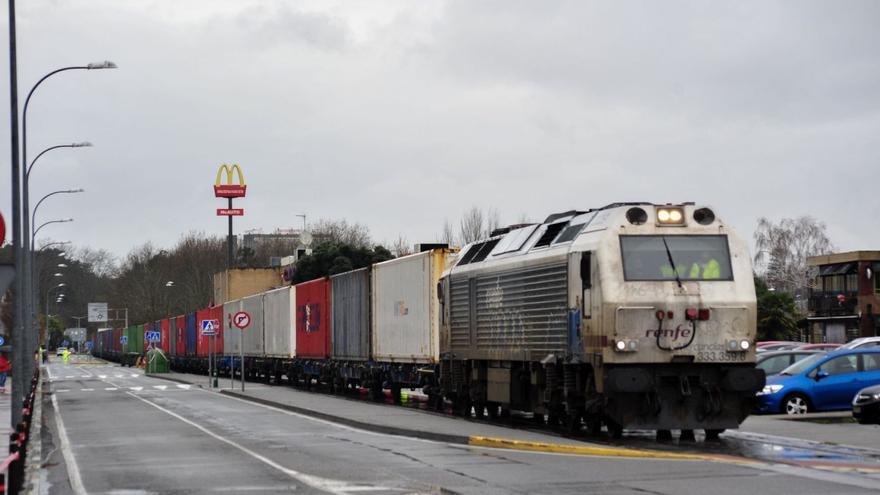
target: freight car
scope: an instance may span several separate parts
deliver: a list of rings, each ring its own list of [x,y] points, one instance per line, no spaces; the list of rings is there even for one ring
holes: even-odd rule
[[[594,431],[604,423],[615,436],[625,428],[665,430],[702,428],[710,438],[727,428],[737,428],[751,410],[755,394],[764,386],[763,372],[755,369],[756,300],[748,248],[711,209],[688,203],[677,205],[622,203],[586,211],[572,211],[551,215],[542,224],[521,226],[468,245],[441,279],[442,391],[458,410],[496,415],[512,409],[533,412],[535,416],[576,430],[584,423]]]

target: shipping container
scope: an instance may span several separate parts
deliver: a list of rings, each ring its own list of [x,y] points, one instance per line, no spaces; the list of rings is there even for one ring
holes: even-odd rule
[[[118,354],[122,352],[122,348],[121,339],[123,335],[123,328],[114,328],[111,332],[112,351]]]
[[[181,315],[174,318],[175,322],[175,341],[176,343],[173,355],[178,356],[185,356],[187,353],[187,335],[185,321],[185,315]]]
[[[95,348],[96,354],[101,355],[105,355],[110,349],[110,340],[112,329],[108,328],[101,328],[97,330],[95,342]]]
[[[224,320],[228,329],[224,344],[223,351],[225,355],[240,355],[240,341],[243,340],[243,352],[245,356],[252,356],[259,357],[264,355],[265,351],[263,316],[263,294],[256,295],[233,301],[224,304]],[[247,312],[251,318],[250,324],[243,332],[230,323],[234,315],[241,310]]]
[[[161,340],[160,347],[165,353],[170,355],[171,346],[170,333],[170,319],[167,318],[160,320],[160,326]]]
[[[331,334],[331,354],[333,358],[343,360],[369,360],[371,318],[370,317],[370,268],[364,268],[337,275],[331,276],[331,305],[332,311]]]
[[[439,301],[437,295],[437,285],[451,251],[447,249],[435,249],[372,265],[372,345],[373,359],[377,361],[412,363],[436,363],[439,358]]]
[[[123,354],[142,354],[144,347],[144,324],[140,325],[136,325],[130,326],[123,331],[123,333],[126,338],[126,342],[122,347]]]
[[[209,353],[218,354],[222,354],[223,350],[223,306],[214,306],[197,311],[197,322],[199,330],[197,340],[197,355],[201,357],[207,357]],[[217,326],[215,329],[216,337],[203,336],[201,330],[203,320],[216,320]]]
[[[329,357],[331,336],[330,325],[330,279],[325,277],[296,285],[296,343],[297,357],[302,358],[321,359]]]
[[[186,344],[186,356],[195,356],[197,349],[197,345],[198,325],[196,312],[194,312],[185,314]]]
[[[169,355],[173,356],[176,355],[177,343],[177,317],[172,317],[168,319],[169,331],[169,343],[170,347],[169,351]]]
[[[270,357],[285,358],[292,358],[296,356],[295,321],[295,315],[296,287],[285,287],[264,293],[263,303],[265,347],[266,355]]]

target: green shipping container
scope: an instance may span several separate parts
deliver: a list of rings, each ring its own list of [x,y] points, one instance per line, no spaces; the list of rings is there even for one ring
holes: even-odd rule
[[[144,348],[144,325],[135,325],[127,327],[124,331],[124,334],[127,338],[127,342],[123,346],[123,354],[133,354],[142,355]]]

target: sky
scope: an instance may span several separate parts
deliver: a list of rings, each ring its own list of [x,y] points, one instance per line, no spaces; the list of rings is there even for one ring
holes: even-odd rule
[[[21,102],[34,81],[55,68],[105,60],[116,62],[118,70],[64,72],[48,80],[35,92],[28,115],[29,158],[50,145],[90,140],[95,147],[53,151],[38,162],[31,177],[31,202],[54,190],[84,187],[85,194],[52,197],[41,206],[36,223],[71,216],[76,222],[45,227],[40,239],[67,239],[121,256],[144,242],[168,248],[189,230],[225,236],[226,220],[214,214],[225,202],[213,197],[212,187],[220,163],[239,163],[248,185],[248,196],[235,202],[246,214],[235,220],[235,231],[300,227],[298,214],[363,223],[377,241],[388,243],[403,235],[410,243],[437,241],[445,219],[455,222],[470,206],[498,209],[503,223],[622,201],[693,202],[709,205],[744,237],[751,238],[757,219],[811,215],[826,223],[831,239],[840,250],[880,249],[878,166],[880,154],[880,2],[739,1],[735,2],[573,1],[506,1],[31,0],[18,2],[19,87]],[[8,54],[0,49],[2,108],[8,111]],[[10,210],[9,172],[0,179],[0,207],[8,218]],[[9,117],[0,122],[0,155],[9,163]],[[9,33],[3,8],[2,35],[5,44]]]

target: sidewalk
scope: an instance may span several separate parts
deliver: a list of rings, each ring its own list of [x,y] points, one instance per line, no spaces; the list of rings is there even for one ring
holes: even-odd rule
[[[840,446],[849,446],[872,450],[880,454],[880,425],[862,425],[855,423],[817,423],[806,418],[814,419],[829,419],[845,417],[851,417],[851,412],[836,412],[834,413],[815,413],[807,414],[805,418],[794,419],[783,415],[761,416],[752,415],[741,425],[740,432],[785,437]]]

